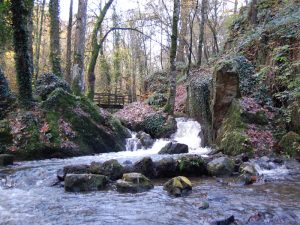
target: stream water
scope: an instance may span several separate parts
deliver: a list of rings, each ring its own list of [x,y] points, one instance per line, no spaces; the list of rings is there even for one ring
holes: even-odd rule
[[[211,178],[191,178],[193,185],[193,191],[189,196],[182,198],[175,198],[168,195],[163,189],[163,183],[167,180],[155,180],[155,188],[148,192],[136,194],[121,194],[112,190],[87,193],[66,193],[61,186],[52,186],[56,181],[56,171],[67,165],[76,164],[85,164],[95,161],[104,161],[110,159],[116,159],[122,163],[127,160],[134,162],[145,156],[151,156],[155,161],[164,156],[156,154],[169,140],[164,139],[156,140],[151,149],[139,149],[131,147],[128,151],[65,159],[55,159],[38,161],[22,162],[10,167],[0,168],[0,225],[52,225],[60,224],[80,225],[91,224],[95,225],[110,224],[126,224],[130,225],[139,224],[151,225],[168,224],[208,224],[213,220],[225,218],[234,215],[239,221],[244,222],[252,215],[258,212],[263,212],[270,216],[278,217],[281,225],[294,224],[300,224],[300,177],[298,171],[294,171],[283,165],[266,168],[257,162],[257,167],[261,175],[267,177],[270,182],[263,182],[256,185],[242,186],[230,185],[230,180],[222,181]],[[172,139],[189,145],[189,153],[205,155],[211,150],[200,146],[201,140],[199,136],[201,128],[197,122],[181,118],[177,120],[178,131],[173,135]],[[208,202],[210,206],[207,210],[200,210],[199,207],[202,201]],[[267,216],[264,224],[276,224]],[[128,142],[134,142],[134,137]]]

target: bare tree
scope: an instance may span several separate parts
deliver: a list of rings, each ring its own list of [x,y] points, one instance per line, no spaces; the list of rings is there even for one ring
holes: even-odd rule
[[[52,66],[52,72],[58,76],[62,76],[61,67],[61,59],[60,40],[60,36],[59,38],[60,32],[59,9],[59,0],[50,0],[49,3],[50,24],[50,59]]]
[[[44,20],[45,8],[46,0],[43,0],[41,8],[41,16],[39,24],[39,30],[37,40],[36,50],[35,67],[35,80],[36,80],[39,74],[39,68],[40,54],[41,42],[43,30]]]
[[[197,61],[197,65],[200,66],[201,66],[202,62],[203,42],[204,44],[204,32],[205,26],[207,15],[207,6],[208,0],[202,0],[201,9],[201,15],[200,30],[199,37],[198,48]]]
[[[87,8],[87,4],[88,0],[79,0],[78,3],[78,9],[76,26],[75,39],[74,47],[75,45],[74,58],[72,70],[72,88],[74,93],[78,95],[80,95],[84,90],[84,64],[85,42],[86,28]]]
[[[170,88],[168,101],[165,107],[164,111],[165,111],[172,115],[174,114],[175,101],[176,93],[176,74],[177,76],[176,69],[176,55],[177,49],[178,29],[178,24],[180,12],[180,0],[174,0],[173,16],[172,27],[171,45],[170,52]]]
[[[73,0],[70,1],[69,14],[69,18],[67,32],[67,45],[66,60],[66,64],[65,79],[70,85],[72,80],[71,75],[71,68],[72,60],[71,62],[72,49],[71,51],[72,45],[72,41],[71,39],[72,35],[73,17]]]

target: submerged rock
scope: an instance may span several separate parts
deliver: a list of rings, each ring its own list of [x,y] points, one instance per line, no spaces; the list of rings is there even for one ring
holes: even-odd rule
[[[235,224],[235,220],[234,216],[230,216],[229,218],[219,220],[211,222],[210,225],[231,225]]]
[[[0,154],[0,166],[4,166],[13,165],[14,157],[12,155],[6,154]]]
[[[147,191],[153,188],[154,188],[154,186],[150,180],[145,176],[143,174],[137,173],[125,173],[127,174],[123,174],[123,178],[120,180],[118,180],[116,184],[117,190],[118,191],[122,193],[137,193]]]
[[[108,182],[108,178],[107,177],[103,175],[87,174],[70,174],[66,175],[64,183],[65,191],[70,192],[81,192],[94,191],[103,190],[106,186]]]
[[[175,177],[168,181],[164,184],[164,190],[166,190],[169,194],[177,197],[185,195],[189,193],[192,189],[192,184],[189,179],[183,176],[177,176],[179,177]]]
[[[213,176],[230,176],[234,171],[234,166],[235,166],[233,161],[227,157],[222,157],[215,159],[208,163],[208,168],[207,166],[208,172],[209,174]]]
[[[188,153],[188,146],[185,144],[178,143],[174,142],[171,142],[169,143],[164,147],[160,150],[158,154],[177,154]]]

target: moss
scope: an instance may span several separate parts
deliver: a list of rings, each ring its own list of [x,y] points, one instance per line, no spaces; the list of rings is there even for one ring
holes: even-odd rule
[[[284,152],[290,156],[297,156],[300,152],[300,147],[299,149],[300,143],[300,135],[294,132],[291,131],[284,135],[279,143],[279,144],[282,148]]]
[[[46,115],[46,120],[49,125],[49,130],[46,135],[49,137],[50,142],[54,144],[57,147],[59,147],[61,143],[61,141],[59,127],[58,120],[59,122],[59,117],[58,113],[54,112],[48,112]]]
[[[242,111],[241,107],[238,101],[233,101],[224,120],[222,127],[220,129],[218,137],[216,141],[217,144],[224,153],[230,155],[237,155],[246,152],[252,152],[253,150],[249,144],[249,140],[246,134],[245,135],[245,130],[246,126],[242,119],[241,115]]]
[[[146,117],[144,121],[142,122],[141,126],[144,131],[149,134],[154,138],[164,137],[168,137],[169,136],[176,131],[176,122],[174,118],[172,118],[166,119],[165,115],[164,115],[160,113],[157,113]]]
[[[194,175],[199,176],[207,174],[206,168],[206,164],[204,160],[199,156],[185,156],[178,159],[178,169],[180,174],[185,175]]]

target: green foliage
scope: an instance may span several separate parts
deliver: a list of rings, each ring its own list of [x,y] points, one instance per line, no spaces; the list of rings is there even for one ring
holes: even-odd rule
[[[9,9],[10,5],[10,1],[6,0],[2,0],[1,2],[0,0],[0,30],[2,33],[2,35],[0,35],[0,46],[2,47],[9,45],[11,45],[12,35],[12,27],[10,26],[11,22],[11,15]]]
[[[155,106],[163,107],[166,103],[167,102],[167,98],[166,94],[160,93],[154,92],[156,93],[154,93],[146,100],[147,104]]]
[[[284,153],[285,153],[290,156],[295,156],[299,154],[300,154],[300,135],[297,134],[297,133],[290,131],[292,132],[289,132],[285,135],[284,135],[279,143],[279,144],[283,149]]]

